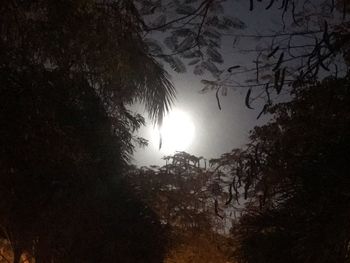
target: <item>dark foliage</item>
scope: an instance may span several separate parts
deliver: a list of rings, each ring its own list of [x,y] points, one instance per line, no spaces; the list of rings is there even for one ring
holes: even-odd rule
[[[245,90],[247,94],[246,104],[249,109],[253,103],[266,105],[261,109],[259,117],[266,112],[267,107],[279,100],[282,95],[291,95],[294,83],[311,83],[316,80],[322,79],[325,75],[344,76],[348,70],[350,36],[349,31],[349,4],[347,0],[329,0],[311,1],[298,1],[294,0],[280,1],[264,1],[250,0],[251,17],[259,11],[279,16],[278,21],[272,22],[267,16],[266,27],[261,26],[258,30],[265,31],[265,33],[230,32],[224,34],[231,37],[234,52],[246,57],[247,62],[240,65],[233,64],[225,70],[219,69],[216,81],[203,80],[204,87],[203,91],[215,90],[217,99],[219,102],[219,95],[225,96],[228,88]],[[235,59],[234,55],[231,60]]]
[[[229,170],[233,180],[233,187],[236,191],[237,201],[242,201],[243,196],[247,201],[241,217],[232,232],[237,240],[239,262],[349,262],[350,218],[350,182],[348,165],[350,160],[349,148],[350,144],[349,122],[350,102],[349,77],[338,79],[330,77],[323,81],[301,87],[295,87],[294,97],[292,101],[275,105],[268,110],[275,115],[274,120],[264,126],[255,128],[250,137],[251,142],[245,149],[228,154],[217,160],[218,170],[225,168]]]
[[[232,248],[229,237],[222,235],[226,227],[224,221],[216,215],[214,207],[217,203],[218,194],[213,191],[218,184],[210,171],[206,169],[206,160],[184,152],[178,152],[173,155],[164,157],[167,164],[161,167],[154,166],[137,169],[130,169],[127,175],[128,180],[135,190],[138,196],[152,208],[158,215],[163,225],[167,226],[167,230],[168,245],[166,251],[166,257],[164,262],[168,263],[181,262],[187,263],[208,262],[227,262],[232,255]]]
[[[97,1],[34,1],[26,2],[9,0],[1,3],[0,8],[0,205],[0,230],[1,238],[8,241],[14,255],[14,262],[19,262],[21,254],[26,253],[38,262],[162,262],[164,242],[163,230],[156,216],[146,205],[139,201],[121,178],[126,168],[126,161],[133,149],[133,131],[143,123],[143,118],[128,111],[125,107],[136,100],[143,102],[154,121],[161,122],[163,114],[168,108],[174,96],[174,90],[164,71],[147,53],[147,48],[139,35],[137,15],[132,15],[132,7],[127,0],[104,3]]]
[[[105,262],[117,259],[127,262],[161,262],[162,252],[161,228],[156,217],[146,206],[135,199],[124,182],[120,179],[124,165],[121,157],[120,138],[112,134],[111,123],[99,99],[92,88],[81,78],[67,79],[64,74],[33,67],[30,72],[15,72],[3,68],[1,74],[1,187],[0,196],[2,236],[10,240],[16,256],[27,250],[39,262],[47,262],[53,260],[57,262]]]

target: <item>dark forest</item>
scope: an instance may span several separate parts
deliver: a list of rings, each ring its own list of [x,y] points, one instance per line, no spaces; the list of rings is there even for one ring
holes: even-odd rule
[[[69,262],[180,263],[350,263],[350,2],[346,0],[34,0],[2,0],[0,4],[0,263],[64,263]],[[216,106],[210,110],[225,113],[222,101],[236,94],[243,94],[242,101],[245,109],[255,113],[254,126],[243,145],[232,145],[232,150],[214,158],[208,158],[191,153],[191,148],[179,149],[163,156],[163,165],[138,166],[132,156],[139,147],[148,147],[149,141],[136,132],[148,123],[160,131],[166,123],[166,116],[176,107],[177,89],[174,75],[197,80],[201,86],[197,100],[211,96]],[[261,32],[250,30],[255,19],[253,14],[260,14],[275,19],[272,24],[261,25]],[[160,133],[156,146],[159,151],[165,148],[168,138]],[[144,113],[133,111],[133,105],[143,105]],[[234,51],[246,64],[238,63]],[[177,134],[178,123],[174,123],[173,133]],[[186,139],[188,131],[183,136],[175,145]],[[201,127],[220,130],[226,127]],[[198,143],[208,145],[210,139]]]

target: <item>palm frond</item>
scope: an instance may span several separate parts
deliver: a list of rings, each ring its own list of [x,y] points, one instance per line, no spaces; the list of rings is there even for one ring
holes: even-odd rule
[[[175,88],[170,80],[169,74],[163,69],[161,65],[152,58],[148,57],[148,59],[143,61],[147,63],[143,64],[144,72],[143,70],[144,80],[143,84],[139,86],[139,94],[138,99],[144,104],[147,111],[150,117],[154,124],[161,125],[163,120],[164,115],[170,110],[175,98],[176,93]]]

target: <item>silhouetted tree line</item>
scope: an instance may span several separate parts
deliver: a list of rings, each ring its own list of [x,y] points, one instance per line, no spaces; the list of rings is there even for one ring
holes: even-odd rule
[[[184,152],[178,152],[173,155],[163,157],[167,163],[162,167],[156,166],[145,167],[130,169],[127,176],[129,182],[135,190],[136,195],[151,207],[158,216],[161,222],[168,229],[166,236],[168,240],[164,262],[168,263],[183,262],[193,263],[206,262],[216,262],[221,263],[231,262],[233,253],[232,240],[227,234],[229,228],[222,219],[216,216],[215,207],[217,204],[218,193],[215,193],[214,189],[217,185],[216,174],[205,168],[205,160]]]
[[[235,150],[214,161],[217,171],[223,170],[231,175],[232,180],[229,186],[230,197],[228,201],[237,206],[238,203],[244,204],[240,215],[232,229],[232,234],[235,240],[236,256],[238,262],[349,262],[350,227],[349,223],[350,209],[349,190],[350,182],[348,164],[350,160],[349,147],[350,143],[349,130],[350,95],[349,76],[339,79],[331,78],[302,87],[295,87],[294,98],[289,102],[277,104],[268,110],[275,118],[267,124],[256,128],[251,132],[249,144],[244,148]]]
[[[132,13],[129,1],[16,1],[8,0],[0,3],[0,146],[0,238],[11,247],[11,253],[2,256],[2,260],[13,262],[23,262],[24,255],[33,262],[162,262],[164,247],[163,229],[155,213],[136,198],[132,191],[121,178],[126,169],[126,163],[138,138],[133,138],[133,131],[143,123],[143,116],[132,114],[125,106],[137,100],[143,101],[153,120],[160,122],[174,95],[174,89],[163,69],[148,54],[144,43],[141,38],[137,16]]]
[[[1,117],[1,199],[1,238],[9,239],[16,259],[25,251],[34,257],[37,262],[82,262],[105,262],[120,258],[125,262],[161,262],[162,246],[162,229],[155,214],[135,198],[132,192],[120,178],[126,167],[122,160],[120,139],[111,133],[112,126],[99,99],[89,85],[80,79],[67,78],[64,74],[32,68],[30,72],[1,72],[1,102],[2,106]]]
[[[228,260],[232,252],[237,262],[349,262],[350,222],[348,163],[349,159],[349,26],[347,1],[321,1],[317,7],[310,1],[249,1],[251,11],[263,5],[267,9],[278,6],[283,23],[287,15],[291,24],[284,24],[283,30],[272,35],[246,35],[235,32],[246,28],[244,22],[224,14],[224,1],[217,0],[171,1],[97,1],[93,0],[37,1],[5,0],[0,5],[0,221],[1,260],[8,262],[111,262],[176,262],[213,261],[211,253],[218,255],[216,262]],[[269,123],[253,130],[248,145],[211,161],[209,169],[202,168],[200,158],[183,153],[172,156],[166,166],[158,169],[131,169],[128,162],[136,143],[145,144],[145,140],[133,134],[144,122],[144,118],[128,110],[128,106],[136,102],[142,102],[154,123],[161,124],[164,113],[169,110],[175,95],[174,88],[160,62],[166,63],[177,72],[186,72],[185,61],[197,76],[210,72],[213,79],[203,81],[205,91],[214,90],[220,109],[220,95],[226,95],[229,87],[247,89],[246,104],[250,109],[255,100],[264,99],[262,114],[269,113],[273,118]],[[251,68],[239,65],[220,69],[223,60],[220,50],[223,35],[232,35],[235,45],[239,38],[271,39],[261,49],[255,48],[256,59]],[[215,231],[216,223],[227,216],[223,207],[232,205],[232,212],[239,211],[241,215],[236,217],[231,231],[234,242]],[[291,95],[289,102],[277,103],[275,99],[283,91]],[[235,82],[238,74],[248,74],[244,84]],[[294,39],[301,36],[309,40],[300,45]],[[165,32],[161,41],[153,36]],[[342,19],[332,19],[333,15],[342,14]]]
[[[332,31],[328,26],[329,18],[325,18],[321,39],[317,40],[317,35],[312,36],[316,39],[315,44],[311,44],[311,53],[306,52],[300,55],[307,61],[299,68],[298,76],[293,77],[288,89],[291,99],[287,102],[273,104],[269,91],[269,85],[265,84],[267,99],[263,112],[271,114],[272,120],[262,126],[252,129],[248,145],[240,149],[235,149],[212,162],[217,172],[221,171],[231,175],[232,180],[227,189],[229,196],[227,202],[239,207],[241,214],[232,228],[232,235],[235,240],[235,259],[239,262],[349,262],[350,243],[349,166],[350,155],[348,151],[350,145],[349,120],[350,106],[349,73],[349,54],[348,8],[347,1],[332,1],[328,6],[321,4],[327,11],[342,10],[343,18],[338,20],[338,24],[333,24]],[[284,63],[283,54],[290,54],[291,33],[286,32],[288,44],[286,51],[281,51],[277,64],[273,70],[275,77],[280,77],[280,66]],[[250,85],[246,100],[248,108],[250,101]],[[275,81],[275,90],[278,94],[283,86],[277,86]],[[304,6],[311,5],[311,1],[305,1]],[[279,50],[278,46],[271,52],[275,54]],[[320,77],[321,67],[325,78]],[[288,1],[283,1],[284,7],[288,6]],[[337,67],[343,67],[343,72],[339,72]],[[274,41],[281,36],[274,35]],[[292,56],[293,61],[299,56]],[[337,54],[342,61],[337,60]]]

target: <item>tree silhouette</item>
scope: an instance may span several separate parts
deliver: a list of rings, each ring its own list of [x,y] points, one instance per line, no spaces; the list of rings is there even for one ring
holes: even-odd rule
[[[348,7],[347,1],[339,0],[321,0],[316,4],[312,1],[298,1],[294,0],[280,1],[250,1],[250,6],[247,12],[259,10],[266,12],[273,10],[273,14],[281,16],[279,23],[268,28],[272,33],[260,34],[247,34],[244,30],[248,28],[243,21],[224,12],[225,6],[228,2],[219,0],[184,1],[137,1],[142,20],[142,28],[150,48],[151,55],[166,62],[177,72],[184,72],[186,68],[185,63],[192,69],[194,74],[202,76],[203,92],[214,91],[220,108],[220,96],[225,96],[230,88],[246,90],[246,104],[248,108],[253,108],[254,101],[262,101],[264,106],[260,115],[267,112],[267,107],[275,101],[280,94],[290,94],[295,84],[312,82],[327,75],[342,76],[348,71],[343,59],[348,57],[349,30]],[[223,38],[233,43],[233,51],[244,54],[253,62],[242,65],[234,64],[228,67],[220,65],[224,62],[221,52]],[[247,49],[246,45],[254,41],[258,44],[256,48]],[[203,74],[210,72],[212,79]]]
[[[199,75],[203,75],[209,72],[215,79],[224,71],[218,67],[224,61],[220,51],[223,35],[235,32],[236,29],[242,29],[246,26],[240,19],[224,14],[224,1],[220,0],[201,0],[188,1],[184,0],[176,1],[155,1],[135,0],[135,7],[140,15],[140,17],[145,39],[149,46],[150,54],[154,57],[170,66],[175,71],[181,73],[185,72],[187,68],[191,68],[194,74]]]
[[[214,205],[215,207],[217,195],[213,194],[212,188],[216,183],[212,173],[209,170],[205,169],[204,160],[193,155],[183,152],[178,152],[173,155],[164,157],[167,164],[161,167],[154,166],[131,170],[129,171],[128,176],[129,181],[133,186],[139,197],[151,207],[159,217],[162,223],[168,227],[168,243],[165,262],[169,263],[174,262],[214,262],[227,262],[230,258],[232,251],[229,238],[223,234],[226,226],[224,221],[216,215]]]
[[[237,259],[244,262],[348,262],[348,195],[347,190],[349,183],[344,168],[349,160],[345,149],[348,148],[348,83],[348,60],[349,26],[347,1],[321,1],[316,5],[311,1],[251,1],[250,10],[263,7],[270,9],[276,7],[281,10],[282,30],[269,35],[261,35],[231,34],[236,44],[238,38],[259,38],[262,47],[251,50],[240,50],[243,52],[254,53],[256,58],[251,67],[233,65],[224,71],[216,67],[222,60],[212,52],[208,57],[215,67],[200,67],[207,57],[198,57],[189,63],[194,66],[196,74],[201,74],[209,69],[213,74],[215,80],[203,80],[203,91],[215,90],[220,109],[220,94],[225,95],[229,87],[246,89],[247,93],[245,101],[248,108],[252,108],[252,102],[262,98],[264,107],[258,117],[265,113],[271,113],[275,120],[264,126],[256,128],[252,133],[249,145],[243,149],[237,149],[212,162],[218,173],[230,173],[233,179],[229,186],[227,203],[236,201],[242,203],[246,200],[242,215],[233,231],[237,238]],[[151,29],[144,27],[146,32],[160,29],[173,31],[185,29],[167,40],[170,49],[175,51],[169,55],[185,55],[187,50],[171,45],[182,32],[188,37],[188,49],[192,51],[201,50],[196,32],[203,33],[202,28],[210,19],[210,6],[220,1],[194,1],[190,3],[196,8],[187,7],[184,15],[164,23],[164,16],[159,26]],[[292,102],[275,104],[278,95],[288,95]],[[237,77],[244,74],[244,83],[237,82]],[[220,32],[216,31],[217,41],[214,45],[220,43]],[[156,48],[158,57],[162,57],[162,48]],[[161,9],[161,4],[150,10]]]
[[[91,87],[79,79],[66,78],[64,74],[43,70],[37,73],[33,70],[29,73],[14,74],[7,72],[3,74],[1,84],[2,90],[1,102],[3,106],[1,113],[1,146],[1,217],[2,237],[10,240],[16,263],[23,252],[27,251],[39,262],[54,261],[58,262],[71,261],[105,262],[115,258],[128,262],[161,262],[162,247],[160,242],[162,229],[157,221],[157,217],[144,205],[136,200],[127,186],[120,178],[125,167],[122,156],[121,138],[111,132],[113,127],[99,98]],[[141,232],[144,238],[139,239]]]
[[[204,85],[203,92],[212,90],[216,91],[216,96],[220,109],[219,95],[226,96],[228,88],[246,90],[246,96],[245,103],[248,108],[253,108],[254,101],[257,105],[263,103],[264,107],[258,117],[267,112],[267,108],[275,102],[280,95],[291,94],[294,86],[313,82],[331,74],[336,77],[345,75],[348,70],[348,63],[343,59],[348,60],[348,45],[350,41],[348,11],[348,6],[345,1],[333,1],[329,0],[319,1],[317,5],[311,1],[268,1],[270,2],[252,0],[250,10],[280,9],[280,24],[271,29],[271,33],[261,34],[249,34],[237,32],[227,34],[233,38],[234,50],[239,53],[246,55],[248,59],[254,58],[252,63],[243,65],[234,64],[221,73],[216,80],[202,80]],[[257,43],[256,48],[247,49],[244,45],[254,41]],[[237,44],[241,41],[243,45]]]
[[[275,116],[271,122],[252,131],[249,143],[245,149],[235,150],[214,161],[218,171],[223,169],[232,175],[232,202],[246,200],[242,215],[233,230],[233,234],[237,238],[238,258],[241,262],[347,262],[349,250],[348,242],[350,234],[349,229],[349,177],[346,169],[349,158],[347,151],[349,144],[349,76],[338,79],[330,77],[321,82],[316,82],[307,86],[296,87],[293,100],[275,105],[269,111]]]
[[[140,36],[140,23],[130,10],[130,1],[103,2],[97,1],[37,1],[27,2],[10,0],[0,4],[0,51],[1,135],[0,168],[1,172],[0,211],[1,238],[11,243],[11,261],[20,262],[21,255],[27,255],[39,262],[107,262],[111,261],[134,262],[161,262],[163,254],[163,230],[155,214],[144,204],[138,201],[121,178],[127,167],[126,162],[133,150],[135,139],[132,132],[143,123],[143,117],[127,111],[127,105],[137,100],[144,103],[152,119],[160,124],[164,114],[169,108],[174,95],[174,89],[166,73],[154,59],[148,55],[147,47]]]
[[[227,203],[244,198],[248,200],[244,213],[236,227],[239,260],[246,262],[260,261],[341,262],[348,260],[348,182],[345,169],[348,161],[348,76],[339,78],[338,65],[348,66],[349,23],[346,19],[348,11],[346,1],[320,1],[322,10],[306,19],[313,1],[306,1],[300,6],[295,0],[283,1],[280,7],[283,20],[289,14],[291,25],[286,24],[283,32],[259,38],[273,40],[260,50],[254,50],[258,56],[251,69],[233,65],[225,71],[219,67],[223,60],[220,50],[223,35],[246,26],[239,19],[223,15],[223,0],[167,1],[98,1],[94,0],[32,1],[7,0],[0,4],[0,145],[0,233],[3,246],[12,248],[0,258],[19,263],[23,255],[37,262],[105,262],[115,260],[125,262],[161,262],[164,255],[164,229],[157,219],[167,212],[176,218],[171,222],[178,227],[201,226],[212,227],[204,206],[203,212],[195,208],[202,193],[198,186],[205,186],[215,197],[211,205],[219,216],[218,198],[222,192],[218,182],[209,185],[194,184],[207,178],[182,176],[198,173],[200,159],[184,153],[178,154],[164,169],[152,174],[161,186],[167,179],[173,185],[179,184],[183,193],[169,189],[158,194],[184,198],[181,202],[193,205],[172,206],[169,197],[165,203],[176,210],[176,214],[158,200],[162,213],[155,214],[149,207],[155,208],[148,198],[143,198],[149,206],[139,201],[121,177],[130,168],[126,165],[136,143],[146,143],[132,133],[144,123],[143,117],[128,110],[128,106],[137,101],[142,102],[154,123],[161,124],[163,115],[169,110],[175,95],[175,90],[159,61],[167,62],[176,72],[185,72],[187,62],[197,76],[210,72],[215,80],[204,80],[204,91],[214,90],[219,104],[219,91],[224,95],[229,87],[247,88],[246,105],[251,108],[252,101],[263,96],[266,104],[262,111],[275,115],[275,121],[254,130],[247,148],[234,151],[213,162],[217,174],[231,171],[232,181],[228,193]],[[291,102],[274,105],[272,94],[278,95],[290,85]],[[231,85],[232,77],[242,73],[252,73],[255,78],[242,85]],[[308,27],[323,15],[339,14],[339,9],[343,15],[341,22],[326,19]],[[296,36],[314,39],[301,45],[292,41]],[[323,71],[334,76],[317,83]],[[266,2],[250,0],[250,10]],[[270,9],[279,2],[271,0],[265,8]],[[262,244],[257,255],[251,249]],[[192,190],[198,190],[197,199],[193,199]],[[156,36],[164,31],[162,42]],[[345,59],[343,64],[336,61],[341,57]],[[302,61],[301,67],[296,66],[296,61]],[[197,242],[204,244],[199,236]]]

